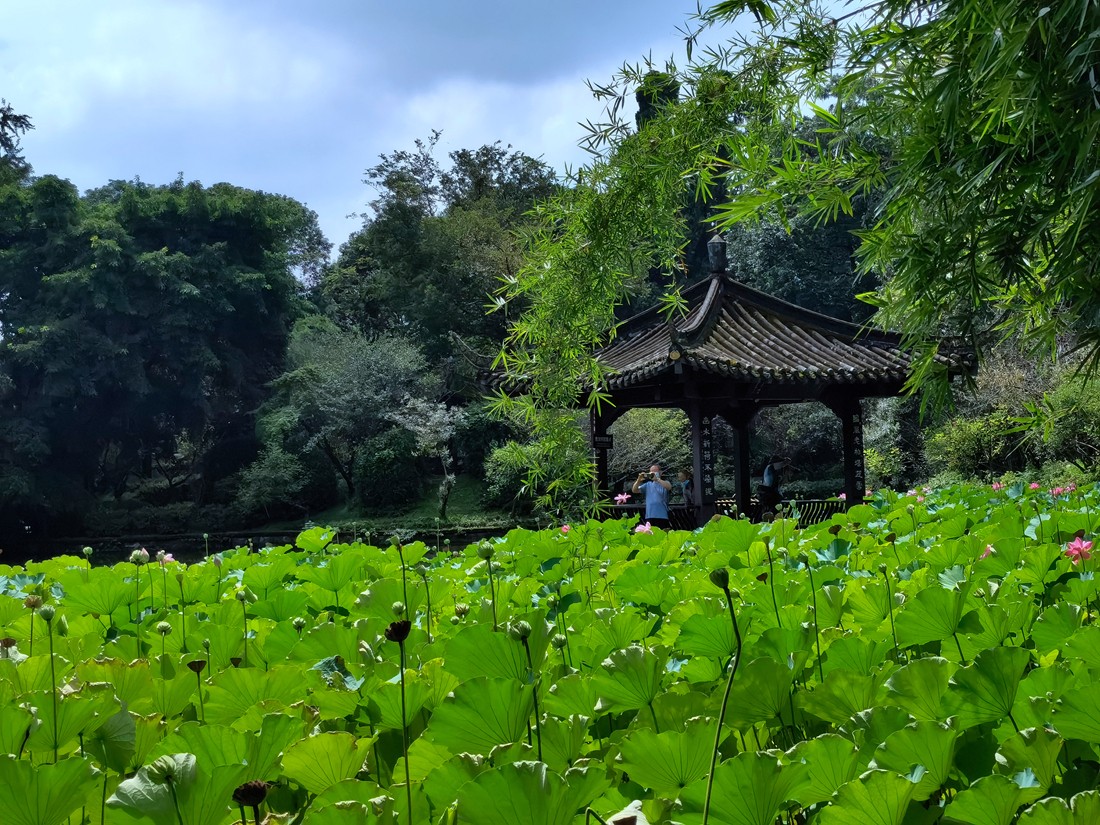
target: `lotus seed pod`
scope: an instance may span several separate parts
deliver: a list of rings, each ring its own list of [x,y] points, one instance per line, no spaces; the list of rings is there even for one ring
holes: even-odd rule
[[[157,784],[163,784],[171,780],[174,776],[176,767],[175,760],[170,756],[166,755],[157,759],[146,768],[147,775],[151,781]]]
[[[720,589],[724,590],[728,590],[729,584],[729,574],[727,569],[723,567],[714,570],[709,573],[710,582]]]
[[[0,648],[5,650],[13,648],[17,646],[17,640],[12,637],[5,637],[0,640]]]
[[[551,645],[557,650],[561,650],[568,644],[568,640],[566,636],[560,633],[554,635],[551,640]]]
[[[733,599],[741,599],[741,592],[735,588],[730,590],[730,594]]]
[[[521,641],[526,640],[530,636],[532,629],[529,623],[522,620],[509,625],[508,630],[509,635],[516,641]]]
[[[204,531],[203,536],[204,541],[208,541],[209,539],[209,533],[205,533]]]
[[[913,514],[915,509],[914,505],[910,504],[906,506],[906,509],[907,513],[911,515]]]
[[[394,615],[399,618],[405,614],[406,610],[406,606],[402,601],[397,601],[392,604],[391,609]]]
[[[468,614],[470,609],[468,604],[464,603],[456,603],[454,607],[455,618],[464,618]]]
[[[199,674],[205,669],[207,663],[205,659],[197,659],[187,663],[187,667],[194,673]]]
[[[31,610],[35,610],[41,607],[43,603],[42,599],[39,595],[31,594],[24,598],[24,606]]]
[[[449,547],[451,543],[451,539],[447,538],[443,541],[444,546]]]
[[[401,643],[405,641],[408,637],[411,630],[411,622],[406,620],[392,622],[385,631],[385,636],[388,641]]]
[[[808,567],[810,562],[808,554],[804,553],[800,553],[798,557],[799,563],[803,565]]]
[[[55,615],[55,608],[51,605],[42,605],[38,610],[38,615],[48,623],[52,621]]]
[[[163,636],[171,634],[172,630],[172,626],[169,622],[165,621],[160,621],[156,626],[156,631]]]
[[[494,551],[493,545],[487,541],[483,541],[478,545],[477,554],[480,558],[487,561],[492,558]]]
[[[233,801],[242,806],[254,808],[262,803],[266,797],[269,786],[267,782],[257,780],[253,780],[245,783],[236,788],[232,794]]]

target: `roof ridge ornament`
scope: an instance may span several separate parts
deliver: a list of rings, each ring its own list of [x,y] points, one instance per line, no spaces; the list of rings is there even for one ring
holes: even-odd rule
[[[727,250],[727,243],[720,231],[716,228],[713,235],[707,242],[708,257],[712,274],[726,274],[728,265]]]

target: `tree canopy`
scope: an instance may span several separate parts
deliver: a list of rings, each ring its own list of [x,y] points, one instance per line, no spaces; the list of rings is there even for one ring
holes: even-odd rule
[[[609,101],[610,120],[593,126],[586,140],[595,157],[575,174],[574,185],[540,208],[541,225],[507,297],[528,307],[512,327],[500,361],[531,390],[526,399],[500,399],[499,408],[529,420],[536,431],[558,439],[562,409],[582,401],[600,404],[604,375],[592,352],[614,336],[615,307],[629,300],[641,273],[656,268],[675,277],[664,299],[667,311],[676,311],[690,226],[681,207],[686,192],[710,201],[711,219],[724,230],[765,219],[784,226],[865,214],[857,233],[860,270],[881,281],[871,300],[879,307],[875,322],[901,330],[917,357],[912,385],[942,391],[947,380],[933,358],[943,336],[959,336],[981,353],[1000,337],[1020,333],[1028,346],[1051,349],[1068,336],[1095,361],[1100,357],[1099,211],[1091,204],[1100,182],[1100,80],[1096,79],[1094,33],[1100,26],[1100,6],[1087,0],[1048,5],[1021,0],[898,0],[832,5],[801,0],[733,0],[716,4],[699,18],[703,27],[756,18],[720,45],[700,52],[689,37],[685,66],[667,65],[662,88],[677,88],[680,96],[652,94],[636,132],[622,115],[625,99],[652,79],[652,66],[626,66],[611,83],[593,88]]]

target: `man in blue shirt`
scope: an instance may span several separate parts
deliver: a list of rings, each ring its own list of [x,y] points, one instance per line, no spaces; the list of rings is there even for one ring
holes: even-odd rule
[[[648,473],[640,472],[632,487],[632,493],[645,493],[645,515],[644,520],[652,526],[660,527],[667,530],[670,526],[668,506],[669,494],[672,487],[671,483],[661,477],[661,467],[655,463],[650,468]]]

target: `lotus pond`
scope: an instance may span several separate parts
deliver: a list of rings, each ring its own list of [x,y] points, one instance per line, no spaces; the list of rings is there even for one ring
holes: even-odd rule
[[[334,545],[324,529],[308,530],[291,547],[229,551],[190,566],[137,552],[130,562],[98,567],[80,556],[0,568],[0,817],[4,825],[299,823],[471,823],[475,825],[568,825],[575,822],[700,823],[739,825],[957,823],[1043,825],[1100,822],[1100,608],[1091,541],[1100,519],[1100,491],[996,487],[884,494],[804,531],[790,517],[764,525],[719,518],[697,532],[638,532],[630,521],[576,523],[544,532],[519,531],[469,547]]]

